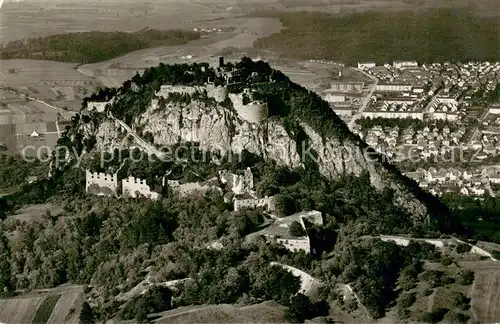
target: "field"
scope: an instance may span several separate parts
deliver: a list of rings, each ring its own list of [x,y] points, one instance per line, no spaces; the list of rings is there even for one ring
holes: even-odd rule
[[[263,303],[245,307],[237,307],[225,304],[219,305],[184,307],[170,311],[164,312],[149,319],[155,319],[155,323],[181,324],[188,323],[257,323],[262,322],[264,318],[266,323],[284,323],[284,307],[274,302],[263,302]]]
[[[77,292],[75,293],[69,293],[64,295],[63,298],[60,298],[55,306],[51,315],[47,322],[49,324],[67,323],[78,324],[79,322],[78,316],[80,312],[80,308],[83,301],[82,294]]]
[[[281,25],[278,20],[266,18],[245,18],[222,19],[210,22],[209,27],[218,28],[237,27],[232,31],[210,35],[181,46],[165,46],[136,51],[115,59],[100,63],[81,65],[78,70],[82,73],[95,78],[101,83],[110,86],[119,86],[126,80],[132,77],[136,72],[152,66],[157,66],[160,62],[167,63],[187,63],[203,61],[208,62],[216,62],[215,56],[219,54],[234,51],[238,53],[235,57],[241,58],[244,54],[254,57],[252,47],[254,41],[261,37],[266,37],[280,31]]]
[[[79,323],[78,317],[83,299],[81,286],[64,285],[57,288],[44,290],[34,291],[22,296],[4,299],[0,299],[0,322],[11,323],[47,323],[51,324],[68,323]]]
[[[25,147],[32,146],[30,149],[25,151],[26,155],[32,156],[37,154],[37,151],[44,154],[48,153],[47,147],[53,149],[58,139],[61,131],[58,125],[58,117],[70,118],[70,114],[64,110],[51,107],[41,102],[33,100],[28,100],[21,95],[17,95],[7,90],[0,90],[0,142],[7,147],[10,151],[21,153]]]
[[[480,323],[495,323],[500,321],[500,262],[495,262],[499,265],[493,265],[489,268],[482,269],[476,272],[474,282],[471,289],[472,307],[472,312],[475,319]]]
[[[45,324],[48,320],[51,315],[54,308],[54,307],[60,298],[62,296],[58,295],[48,295],[50,296],[46,296],[42,303],[38,308],[35,316],[32,323],[35,324]]]
[[[8,323],[32,323],[36,313],[39,306],[43,303],[44,297],[35,297],[33,298],[22,298],[4,299],[0,299],[0,321]]]

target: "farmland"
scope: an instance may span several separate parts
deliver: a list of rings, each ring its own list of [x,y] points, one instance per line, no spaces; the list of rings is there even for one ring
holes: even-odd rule
[[[55,146],[59,137],[61,130],[58,124],[60,120],[68,119],[72,116],[70,113],[39,101],[33,100],[25,97],[21,92],[13,90],[0,90],[0,142],[12,152],[22,153],[23,149],[29,146],[31,150],[25,150],[26,155],[33,156],[39,153],[43,155],[51,152],[47,151]]]
[[[33,321],[34,324],[45,324],[51,315],[54,308],[54,307],[60,298],[62,296],[58,295],[50,295],[45,297],[42,303],[38,308],[34,318]]]
[[[64,323],[78,323],[78,315],[83,301],[82,286],[62,286],[57,288],[30,292],[25,295],[17,296],[12,298],[0,299],[0,321],[8,323],[47,323],[51,324]]]
[[[478,323],[494,323],[499,321],[500,317],[500,290],[497,288],[500,287],[500,267],[493,267],[490,269],[485,269],[477,272],[471,291],[472,305],[472,312]]]
[[[13,323],[31,323],[33,320],[37,311],[38,307],[43,303],[44,297],[35,297],[33,298],[22,298],[4,299],[0,299],[0,319],[2,322]]]

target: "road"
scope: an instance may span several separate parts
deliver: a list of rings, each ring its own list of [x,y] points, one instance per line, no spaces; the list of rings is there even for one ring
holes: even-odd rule
[[[436,101],[441,91],[437,91],[433,96],[429,102],[424,109],[424,113],[429,111],[432,106]]]
[[[351,131],[355,125],[356,120],[362,117],[362,114],[364,110],[368,107],[371,98],[376,89],[376,87],[378,83],[378,79],[362,70],[361,69],[353,68],[355,70],[362,73],[369,78],[374,81],[374,83],[371,87],[369,94],[368,94],[364,97],[357,114],[354,115],[350,121],[349,120],[348,126]]]
[[[476,135],[480,128],[482,124],[488,115],[489,113],[490,107],[493,105],[488,105],[477,119],[478,119],[476,126],[474,126],[473,130],[471,130],[470,134],[467,136],[466,137],[464,141],[465,143],[466,141],[467,145],[470,145],[472,141]]]

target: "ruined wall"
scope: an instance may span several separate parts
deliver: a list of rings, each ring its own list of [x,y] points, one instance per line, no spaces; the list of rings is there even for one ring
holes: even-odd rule
[[[204,86],[185,86],[163,85],[161,86],[159,91],[155,95],[159,97],[167,98],[170,93],[176,93],[187,94],[192,95],[197,92],[202,93],[206,92],[208,97],[214,98],[218,102],[223,102],[228,96],[228,91],[227,87],[223,86],[216,86],[213,84],[207,84]]]
[[[290,251],[295,252],[302,250],[309,254],[310,254],[311,250],[310,245],[310,241],[308,237],[303,237],[305,238],[297,239],[277,239],[278,243],[280,243],[284,245],[284,247]]]
[[[266,103],[255,101],[250,102],[246,105],[243,104],[243,94],[229,94],[229,98],[231,99],[234,108],[238,114],[240,118],[248,122],[253,123],[260,123],[268,117],[268,108]]]
[[[257,199],[235,199],[234,202],[234,210],[236,211],[240,210],[244,208],[249,208],[251,209],[261,207],[265,207],[267,211],[274,211],[275,208],[274,197],[275,196],[271,197],[266,196],[265,198]]]
[[[104,112],[106,107],[106,105],[110,104],[110,102],[88,102],[87,105],[87,110],[90,111],[96,110],[98,112]]]
[[[122,191],[123,197],[127,197],[136,198],[142,196],[151,199],[156,200],[160,198],[160,194],[152,191],[149,185],[147,185],[146,181],[142,179],[135,178],[131,176],[126,179],[122,180]]]
[[[253,174],[250,168],[246,168],[244,175],[237,175],[229,172],[225,170],[219,172],[219,177],[222,183],[227,185],[228,189],[230,189],[233,193],[237,194],[242,194],[254,191],[254,179]]]
[[[93,173],[86,169],[86,192],[90,194],[101,196],[115,196],[118,191],[118,182],[116,174],[110,175],[103,173]]]
[[[322,226],[324,225],[323,216],[322,218],[322,213],[318,211],[308,211],[310,212],[306,212],[300,213],[300,223],[306,231],[306,227],[304,221],[305,220],[315,225]]]
[[[216,86],[213,84],[207,84],[206,86],[207,96],[215,99],[219,103],[224,101],[228,96],[228,91],[227,87],[223,86]]]
[[[174,93],[187,94],[192,95],[197,92],[203,92],[204,88],[197,86],[182,86],[166,85],[162,85],[159,90],[156,94],[156,96],[160,97],[167,98],[170,93]]]

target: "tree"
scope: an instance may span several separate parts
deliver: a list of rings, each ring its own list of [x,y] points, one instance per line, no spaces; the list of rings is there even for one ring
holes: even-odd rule
[[[285,318],[291,323],[303,323],[305,319],[309,319],[315,317],[315,309],[309,298],[301,293],[299,293],[293,297],[288,308],[285,312]]]
[[[306,235],[306,233],[302,226],[298,221],[295,221],[291,223],[289,229],[289,234],[294,237],[301,237]]]
[[[85,301],[82,306],[82,308],[79,317],[80,323],[85,324],[91,324],[95,323],[95,321],[93,311],[89,304]]]
[[[291,215],[296,212],[295,211],[295,206],[292,197],[286,194],[277,194],[275,198],[275,211],[278,216],[282,217],[286,216]]]
[[[422,316],[422,321],[426,323],[436,323],[442,320],[445,315],[448,311],[449,310],[445,308],[441,308],[430,312],[425,312]]]

